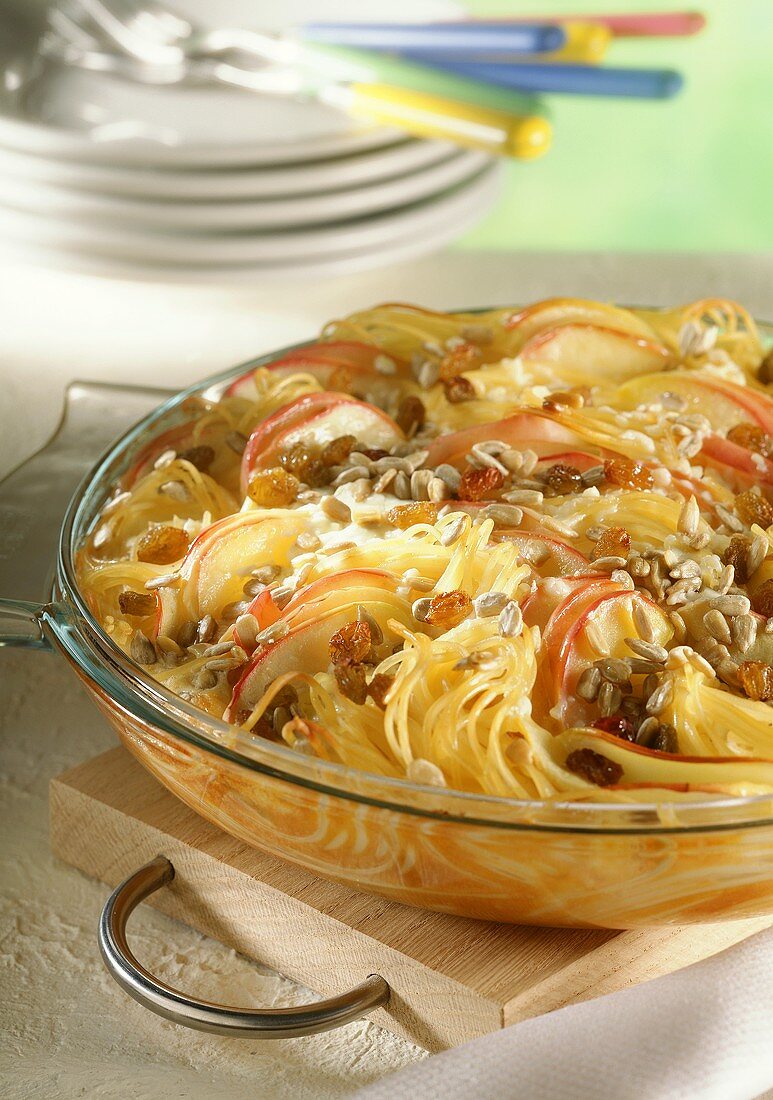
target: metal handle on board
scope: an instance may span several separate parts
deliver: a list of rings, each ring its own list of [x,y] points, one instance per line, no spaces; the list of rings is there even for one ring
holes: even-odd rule
[[[159,856],[128,877],[111,895],[102,912],[99,928],[99,946],[107,969],[124,991],[149,1010],[175,1023],[197,1030],[228,1036],[271,1038],[299,1037],[337,1028],[388,1002],[391,991],[386,981],[377,974],[369,975],[362,983],[336,996],[301,1007],[247,1010],[194,999],[171,987],[147,971],[131,952],[126,939],[126,923],[138,904],[174,878],[174,868],[167,858]]]

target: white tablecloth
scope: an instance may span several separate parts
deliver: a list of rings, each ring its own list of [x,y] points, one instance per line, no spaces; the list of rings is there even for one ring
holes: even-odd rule
[[[112,737],[62,661],[40,653],[0,652],[0,964],[0,1034],[0,1095],[17,1100],[198,1098],[279,1100],[344,1096],[425,1055],[422,1051],[365,1022],[309,1039],[268,1043],[221,1039],[189,1032],[155,1018],[124,996],[101,969],[95,942],[96,921],[107,890],[54,861],[48,851],[46,809],[48,778],[112,744]],[[133,381],[176,387],[278,345],[311,336],[326,319],[381,300],[412,299],[431,306],[452,307],[523,301],[546,295],[569,294],[637,302],[672,303],[708,294],[736,296],[759,315],[773,316],[773,257],[694,257],[478,255],[457,252],[378,273],[289,289],[177,287],[132,284],[27,270],[0,270],[0,476],[44,442],[57,422],[64,385],[73,378]],[[147,909],[133,918],[138,955],[168,979],[202,996],[239,1003],[295,1003],[305,992],[220,946]]]

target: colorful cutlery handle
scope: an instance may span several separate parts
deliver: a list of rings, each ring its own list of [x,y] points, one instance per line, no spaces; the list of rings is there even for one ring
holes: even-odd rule
[[[573,14],[550,16],[550,21],[563,24],[573,21],[589,22],[604,25],[617,37],[657,37],[690,36],[698,33],[706,26],[706,18],[702,13],[695,11],[669,11],[665,12],[618,13],[610,14]],[[530,22],[536,17],[525,16],[523,21]]]
[[[561,26],[554,24],[471,21],[454,23],[408,24],[367,24],[311,23],[303,26],[296,31],[300,40],[375,50],[423,50],[465,54],[493,50],[523,53],[542,53],[560,49],[566,43],[566,33]]]
[[[375,83],[331,86],[321,94],[324,100],[344,109],[352,116],[384,125],[397,127],[415,136],[447,140],[463,146],[482,150],[492,154],[533,160],[548,151],[552,138],[552,128],[546,119],[536,116],[523,116],[395,86]]]
[[[683,86],[683,76],[674,70],[657,70],[626,68],[605,68],[575,64],[479,63],[438,57],[427,53],[418,54],[411,51],[410,58],[432,67],[474,80],[485,81],[505,88],[526,92],[553,93],[617,97],[656,98],[669,98],[677,94]]]

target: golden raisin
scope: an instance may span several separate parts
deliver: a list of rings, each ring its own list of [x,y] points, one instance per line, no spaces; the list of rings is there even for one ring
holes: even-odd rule
[[[251,477],[248,484],[248,494],[251,500],[259,506],[267,508],[284,507],[292,503],[296,499],[300,486],[298,478],[281,467],[272,468],[254,473]]]
[[[386,696],[394,681],[394,678],[382,673],[376,673],[368,686],[368,693],[377,705],[383,710],[386,706]]]
[[[442,379],[442,383],[447,401],[453,404],[466,402],[476,397],[476,392],[474,387],[470,381],[460,374],[449,378]]]
[[[773,615],[773,579],[767,580],[757,589],[752,598],[753,609],[759,614],[767,618]]]
[[[171,564],[181,559],[187,551],[189,544],[189,537],[182,529],[170,526],[156,526],[149,529],[140,539],[137,545],[137,557],[139,561],[157,564]]]
[[[393,526],[404,530],[418,523],[434,524],[438,518],[439,506],[429,502],[414,502],[406,505],[395,506],[387,512],[386,518]]]
[[[583,488],[582,476],[580,470],[573,466],[559,463],[551,466],[544,473],[545,488],[552,495],[562,495],[579,491]]]
[[[501,489],[504,483],[504,477],[500,470],[494,467],[487,466],[478,469],[474,468],[468,469],[462,476],[458,492],[459,500],[477,501],[490,498]]]
[[[727,439],[733,443],[766,457],[773,455],[773,438],[758,426],[748,423],[741,423],[731,428],[727,433]]]
[[[735,509],[740,519],[748,525],[757,524],[763,528],[767,528],[773,524],[773,505],[764,497],[751,490],[746,490],[737,496],[735,500]]]
[[[769,384],[773,379],[773,348],[762,358],[758,371],[758,381],[763,384]]]
[[[439,364],[440,378],[449,378],[468,370],[477,368],[482,363],[482,353],[475,345],[467,342],[459,344],[444,355]]]
[[[750,540],[742,535],[733,535],[730,540],[722,555],[722,562],[726,565],[732,565],[734,569],[734,579],[737,584],[744,584],[748,579],[748,554],[750,546]]]
[[[361,664],[349,664],[347,665],[336,665],[334,671],[335,678],[339,689],[344,696],[359,705],[365,704],[368,694],[368,686],[366,680],[366,667]]]
[[[745,693],[750,699],[766,701],[773,698],[773,668],[764,662],[753,660],[741,662],[738,672],[741,685]]]
[[[121,593],[118,598],[118,602],[120,610],[123,614],[135,616],[146,616],[154,612],[156,608],[157,602],[155,595],[148,592],[125,591]]]
[[[468,594],[461,590],[454,590],[449,592],[439,593],[431,599],[423,621],[432,626],[441,626],[448,630],[457,625],[470,615],[472,608],[472,601]]]
[[[334,665],[347,665],[361,663],[370,653],[372,642],[370,626],[366,621],[356,620],[347,623],[330,637],[329,650],[331,660]]]
[[[416,395],[410,395],[401,402],[395,417],[396,423],[409,436],[415,433],[424,425],[426,418],[426,410],[422,401]]]
[[[316,453],[316,448],[309,447],[306,443],[298,441],[286,448],[280,453],[279,460],[283,468],[295,476],[302,482],[312,487],[320,487],[329,483],[330,477],[327,467]]]
[[[625,458],[607,459],[604,463],[605,479],[612,484],[628,490],[643,490],[652,489],[654,485],[654,478],[651,471],[643,463]]]
[[[616,556],[627,557],[631,542],[630,535],[625,527],[609,527],[601,536],[596,543],[591,553],[591,560],[609,556]]]
[[[204,472],[208,470],[215,458],[215,451],[211,446],[205,445],[196,445],[178,453],[178,458],[186,461],[192,464],[198,470]]]
[[[551,393],[548,397],[544,399],[542,407],[547,411],[552,412],[565,411],[570,408],[574,409],[581,408],[585,402],[584,396],[576,390],[570,390],[568,391],[558,391]]]
[[[355,448],[357,441],[355,437],[349,434],[337,437],[330,441],[323,447],[320,455],[320,459],[324,466],[334,466],[343,464]]]
[[[566,759],[565,765],[569,771],[601,787],[609,787],[618,783],[623,774],[623,769],[620,764],[588,748],[583,748],[570,752]]]
[[[367,458],[373,461],[377,461],[379,459],[384,458],[389,456],[389,452],[381,448],[366,448],[361,451]]]

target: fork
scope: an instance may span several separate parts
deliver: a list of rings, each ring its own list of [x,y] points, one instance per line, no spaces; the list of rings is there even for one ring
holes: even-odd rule
[[[549,123],[541,117],[444,96],[378,82],[367,68],[300,43],[240,28],[199,29],[153,0],[64,0],[48,16],[51,31],[43,47],[48,55],[58,56],[67,63],[114,74],[141,82],[158,84],[217,81],[268,94],[311,96],[361,121],[396,127],[415,136],[441,139],[494,154],[534,159],[548,150],[552,134]],[[480,86],[470,82],[471,92]]]

